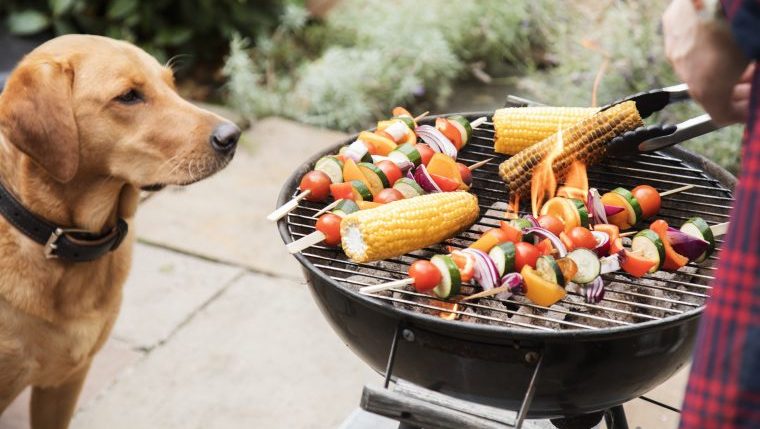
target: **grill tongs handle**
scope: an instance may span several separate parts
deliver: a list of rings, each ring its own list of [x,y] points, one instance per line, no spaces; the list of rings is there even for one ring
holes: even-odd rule
[[[607,146],[608,154],[623,156],[656,151],[708,133],[722,127],[713,123],[709,114],[704,114],[676,124],[660,124],[641,127],[617,137],[610,141]],[[645,118],[673,103],[690,100],[686,83],[672,86],[633,95],[604,106],[601,111],[625,101],[634,101],[641,117]]]

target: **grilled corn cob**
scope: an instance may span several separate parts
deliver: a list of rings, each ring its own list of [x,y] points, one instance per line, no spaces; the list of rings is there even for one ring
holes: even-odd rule
[[[363,210],[348,215],[341,222],[342,247],[347,256],[355,262],[366,262],[399,256],[411,251],[417,250],[449,238],[466,229],[475,222],[479,214],[477,198],[468,192],[460,191],[429,194],[392,202],[370,210]]]
[[[520,151],[539,142],[556,133],[559,128],[566,129],[597,112],[599,108],[567,107],[523,107],[503,108],[495,111],[493,118],[495,133],[494,151],[513,156]]]
[[[601,160],[606,152],[606,143],[613,138],[627,131],[631,130],[644,125],[633,101],[628,101],[599,112],[570,127],[562,132],[563,146],[561,153],[554,158],[552,169],[559,183],[563,181],[573,161],[578,160],[587,165],[591,165]],[[499,170],[501,178],[507,183],[508,190],[512,196],[517,195],[523,197],[530,195],[531,180],[534,169],[557,144],[558,133],[522,151],[503,162],[500,166]]]

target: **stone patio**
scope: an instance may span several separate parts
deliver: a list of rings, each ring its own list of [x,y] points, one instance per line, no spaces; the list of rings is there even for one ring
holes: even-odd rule
[[[143,203],[135,224],[139,239],[133,271],[126,287],[122,314],[105,349],[97,356],[72,427],[76,429],[165,428],[337,428],[357,408],[363,384],[380,383],[382,379],[344,346],[317,310],[294,259],[286,252],[274,225],[263,219],[274,207],[278,192],[295,165],[309,155],[339,141],[343,134],[308,127],[273,117],[258,122],[245,134],[243,146],[232,164],[217,176],[187,188],[163,190]],[[677,415],[637,400],[626,405],[632,427],[665,429],[677,427]],[[649,396],[674,406],[680,406],[687,372],[682,371]],[[0,418],[0,429],[27,428],[27,393]],[[355,414],[362,427],[376,427],[363,415]]]

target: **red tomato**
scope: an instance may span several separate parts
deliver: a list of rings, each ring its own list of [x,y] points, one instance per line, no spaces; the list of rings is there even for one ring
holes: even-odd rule
[[[304,175],[298,187],[303,191],[309,190],[310,194],[305,198],[306,200],[320,202],[326,200],[330,192],[331,179],[324,172],[315,170],[309,172]]]
[[[331,246],[337,245],[341,242],[340,227],[342,218],[339,216],[332,213],[325,213],[319,217],[316,223],[316,229],[326,235],[325,236],[324,243]]]
[[[543,228],[548,230],[554,234],[558,236],[564,231],[564,224],[560,219],[555,216],[551,215],[542,215],[537,218],[539,225]]]
[[[535,246],[525,242],[520,242],[515,245],[515,271],[520,272],[525,265],[535,268],[537,259],[541,256],[540,250]]]
[[[426,144],[422,143],[418,143],[415,147],[421,155],[421,161],[423,165],[427,165],[432,157],[436,153]]]
[[[472,185],[472,173],[470,169],[465,165],[461,163],[456,164],[459,170],[463,183],[468,186],[468,187]]]
[[[648,185],[639,185],[631,191],[633,195],[639,203],[642,210],[642,214],[644,218],[650,218],[654,216],[659,212],[661,204],[661,199],[660,195],[656,189]]]
[[[417,291],[423,292],[428,291],[436,287],[441,281],[442,277],[440,272],[434,264],[426,260],[417,260],[409,268],[408,274],[414,281],[414,286]]]
[[[391,187],[402,175],[402,171],[396,164],[391,161],[387,160],[383,160],[376,163],[376,166],[381,169],[387,178]]]
[[[330,192],[335,200],[346,199],[354,200],[354,194],[353,187],[350,182],[342,182],[344,183],[330,184]]]
[[[395,189],[391,188],[385,188],[373,197],[373,202],[375,202],[383,204],[404,199],[403,194],[399,191]]]
[[[459,188],[459,184],[454,180],[450,179],[446,177],[434,174],[429,174],[433,180],[443,192],[449,192],[457,190]]]
[[[568,235],[569,239],[573,242],[574,248],[580,248],[593,249],[598,245],[597,241],[591,232],[591,231],[586,228],[578,226],[571,229]]]
[[[452,125],[448,119],[442,118],[437,118],[435,123],[435,127],[446,137],[447,137],[458,150],[462,148],[462,139],[461,135],[459,131],[456,127]]]

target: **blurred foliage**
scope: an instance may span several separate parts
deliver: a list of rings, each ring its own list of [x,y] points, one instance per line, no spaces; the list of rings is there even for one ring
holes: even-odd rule
[[[548,54],[557,65],[545,72],[532,74],[520,80],[519,92],[542,102],[550,104],[587,106],[591,104],[593,85],[600,68],[604,68],[597,95],[599,105],[642,91],[668,86],[680,82],[665,58],[660,20],[665,6],[661,0],[612,1],[594,2],[594,7],[583,9],[584,2],[569,2],[566,10],[555,22],[553,35]],[[685,147],[699,152],[735,173],[738,171],[742,126],[733,126],[686,142]],[[664,112],[646,121],[652,123],[659,121],[679,122],[704,112],[692,102],[681,105],[668,107]]]
[[[10,32],[17,35],[85,33],[102,35],[135,42],[164,62],[171,56],[180,54],[187,57],[183,61],[220,64],[234,32],[249,37],[254,37],[271,31],[282,8],[282,1],[272,0],[1,0],[0,5],[0,15]]]
[[[420,109],[430,106],[439,107],[453,95],[452,85],[455,80],[467,75],[469,69],[476,66],[487,70],[508,64],[524,71],[532,67],[532,52],[541,48],[546,39],[542,29],[547,28],[545,11],[551,9],[554,2],[539,0],[452,2],[445,0],[429,0],[423,3],[412,0],[343,1],[322,23],[309,23],[296,5],[286,7],[279,26],[269,35],[255,40],[255,48],[246,37],[236,37],[231,44],[230,55],[223,71],[228,80],[229,101],[245,114],[253,117],[274,114],[290,117],[310,124],[346,130],[363,128],[373,120],[388,115],[393,106],[413,104]]]

